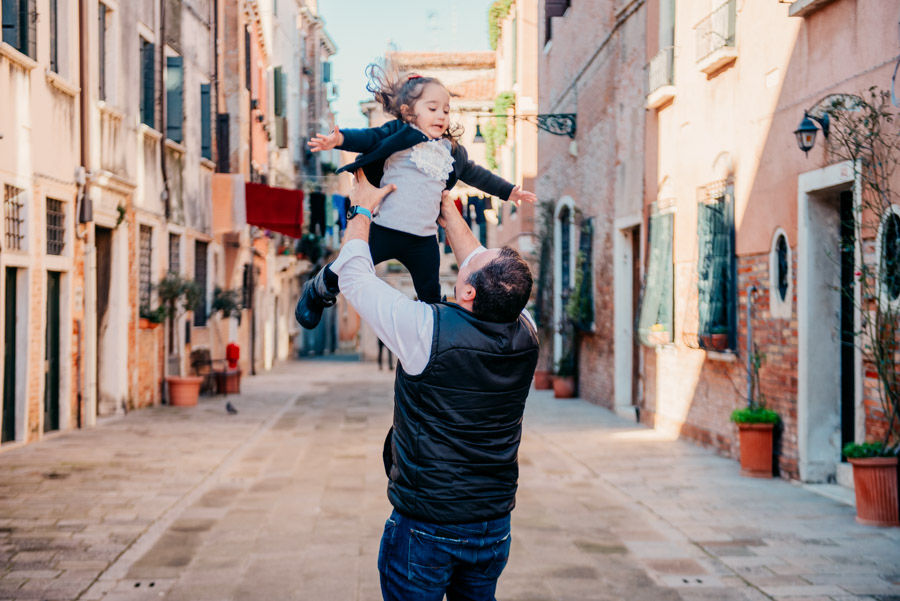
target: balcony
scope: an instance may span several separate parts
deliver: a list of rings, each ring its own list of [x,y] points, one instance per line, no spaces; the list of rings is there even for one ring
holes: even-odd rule
[[[659,51],[647,65],[647,108],[656,109],[675,97],[676,91],[674,84],[674,47],[670,46]]]
[[[122,137],[123,129],[122,125],[125,114],[116,108],[102,101],[98,101],[100,116],[100,168],[120,176],[125,176],[125,156]]]
[[[729,0],[716,9],[695,26],[696,38],[696,52],[698,69],[708,75],[713,73],[737,59],[737,51],[735,42],[736,0]]]

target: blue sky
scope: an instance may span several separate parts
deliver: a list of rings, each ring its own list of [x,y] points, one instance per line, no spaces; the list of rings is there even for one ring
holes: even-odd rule
[[[359,103],[371,97],[365,90],[366,79],[364,73],[366,65],[384,55],[389,43],[393,43],[400,51],[456,51],[489,50],[487,15],[491,0],[319,0],[318,12],[326,20],[326,28],[338,47],[338,52],[333,58],[333,79],[338,83],[340,98],[332,105],[337,115],[336,120],[339,127],[363,127],[367,124],[359,111]]]

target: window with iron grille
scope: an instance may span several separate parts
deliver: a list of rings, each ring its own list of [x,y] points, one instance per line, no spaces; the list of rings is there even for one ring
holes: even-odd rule
[[[23,250],[24,232],[25,234],[24,219],[24,191],[16,187],[6,184],[4,191],[5,241],[5,248],[12,250]]]
[[[697,341],[699,348],[718,351],[736,348],[737,308],[736,261],[734,250],[733,186],[731,180],[720,180],[699,189],[698,218],[698,260],[696,268],[696,277],[698,305]]]
[[[194,280],[200,286],[202,302],[194,311],[194,326],[205,326],[208,318],[206,302],[207,294],[207,253],[208,243],[197,241],[195,244],[195,263]]]
[[[177,234],[173,234],[169,233],[169,241],[168,256],[169,264],[168,271],[171,273],[178,274],[181,272],[180,265],[180,236]]]
[[[62,255],[65,244],[65,215],[63,202],[57,199],[47,198],[46,201],[47,254],[52,255]]]
[[[152,227],[144,225],[140,225],[139,248],[139,300],[141,312],[149,312],[151,307],[152,279]]]

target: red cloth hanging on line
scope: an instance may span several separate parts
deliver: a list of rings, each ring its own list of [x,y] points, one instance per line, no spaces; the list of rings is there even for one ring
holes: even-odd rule
[[[256,183],[246,183],[246,205],[247,223],[299,239],[302,235],[303,207],[303,194],[302,190],[278,188]]]

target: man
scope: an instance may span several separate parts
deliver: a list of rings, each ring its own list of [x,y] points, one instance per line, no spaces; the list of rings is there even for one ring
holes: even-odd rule
[[[506,565],[510,547],[510,512],[515,504],[518,473],[517,457],[524,406],[539,355],[534,323],[524,310],[533,284],[530,268],[514,249],[486,249],[480,245],[445,192],[439,218],[460,266],[455,287],[456,303],[429,304],[411,300],[376,277],[368,245],[369,223],[380,202],[394,187],[375,189],[359,170],[342,251],[331,268],[339,277],[340,291],[398,359],[393,426],[385,443],[385,467],[389,479],[388,496],[394,510],[384,529],[378,561],[384,600],[460,600],[493,600],[498,577]]]

